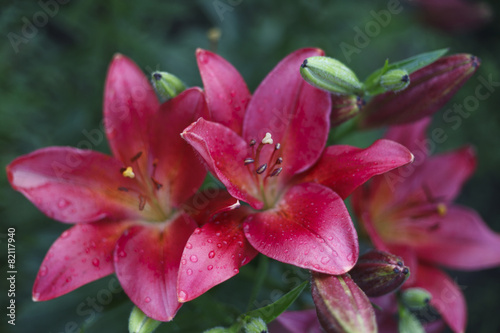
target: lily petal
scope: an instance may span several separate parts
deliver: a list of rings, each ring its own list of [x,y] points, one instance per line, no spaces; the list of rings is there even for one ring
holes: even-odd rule
[[[418,257],[428,262],[434,263],[454,269],[467,270],[475,270],[493,267],[500,265],[500,235],[489,229],[486,224],[476,212],[468,208],[459,206],[451,206],[441,220],[434,221],[438,223],[436,228],[428,229],[415,229],[412,234],[408,237],[407,242],[415,247]],[[420,221],[413,222],[418,225]]]
[[[148,80],[139,67],[132,60],[118,53],[113,59],[108,70],[106,81],[104,97],[104,120],[106,132],[113,155],[128,166],[132,158],[141,152],[145,155],[148,151],[148,143],[149,139],[148,128],[150,117],[156,113],[159,105],[156,95]],[[146,170],[147,164],[145,159],[137,160],[141,165],[141,170]]]
[[[418,269],[418,276],[416,284],[415,284],[410,287],[421,287],[431,293],[432,297],[430,304],[437,309],[448,326],[456,333],[460,333],[465,331],[467,312],[465,299],[458,285],[447,275],[438,269],[431,266],[424,265],[420,265]]]
[[[111,157],[97,152],[66,147],[48,147],[31,153],[18,158],[7,166],[7,174],[12,187],[25,195],[34,205],[48,216],[62,222],[72,223],[79,222],[92,222],[105,218],[117,219],[128,218],[135,218],[149,214],[147,208],[142,213],[139,209],[139,199],[137,194],[140,190],[134,180],[122,176],[120,170],[122,163]],[[119,188],[131,189],[131,191],[120,191]]]
[[[186,128],[181,136],[201,155],[209,169],[226,187],[229,193],[238,199],[246,202],[256,209],[261,209],[263,206],[263,201],[259,200],[260,196],[253,174],[249,171],[249,167],[244,164],[244,161],[248,156],[249,145],[243,139],[230,129],[220,124],[208,121],[201,118]]]
[[[210,113],[210,120],[221,124],[231,129],[238,134],[241,135],[244,114],[251,96],[245,82],[237,70],[228,62],[220,56],[211,52],[206,50],[198,49],[196,52],[197,61],[204,87],[208,106]]]
[[[291,311],[286,311],[281,314],[272,322],[268,326],[269,332],[292,333],[300,332],[315,333],[321,333],[323,332],[320,325],[315,309],[307,309],[309,310]]]
[[[217,188],[210,188],[203,190],[196,193],[183,204],[182,209],[194,219],[200,227],[209,221],[210,217],[217,213],[238,208],[240,205],[239,201],[230,195],[225,189]]]
[[[385,135],[384,138],[395,141],[403,145],[411,151],[415,157],[414,165],[420,165],[427,157],[429,153],[428,138],[427,140],[426,132],[428,127],[431,122],[431,117],[427,117],[418,121],[408,124],[396,126],[391,126]]]
[[[65,294],[81,286],[110,274],[114,272],[113,253],[117,240],[130,225],[130,222],[96,222],[98,223],[78,224],[65,231],[61,235],[52,245],[42,263],[33,288],[33,301],[39,301],[49,300]]]
[[[372,177],[386,172],[409,163],[413,160],[413,156],[407,148],[393,141],[387,140],[378,140],[367,149],[363,149],[342,145],[338,145],[327,147],[317,164],[305,173],[299,180],[305,182],[315,182],[321,184],[330,188],[336,192],[344,199],[350,195],[357,187],[365,182]]]
[[[305,183],[291,187],[276,205],[275,209],[266,211],[249,216],[245,221],[244,226],[245,235],[254,248],[260,252],[274,259],[300,267],[329,274],[343,274],[353,267],[357,259],[359,251],[357,235],[347,210],[341,197],[330,189],[321,185],[313,183]]]
[[[208,112],[202,91],[198,88],[191,88],[172,99],[161,105],[159,112],[152,120],[150,126],[151,160],[150,164],[153,169],[150,173],[161,188],[157,189],[157,195],[160,202],[170,203],[176,208],[194,194],[201,185],[206,175],[205,167],[201,164],[197,155],[180,136],[181,132],[194,121]]]
[[[243,132],[243,137],[247,142],[253,139],[258,141],[262,140],[267,132],[271,133],[274,142],[281,144],[280,154],[283,159],[283,170],[277,180],[281,184],[285,184],[291,176],[307,169],[317,161],[321,154],[326,143],[329,130],[329,118],[331,110],[331,99],[329,94],[310,85],[304,81],[299,72],[300,66],[305,59],[312,56],[325,55],[321,49],[306,48],[294,52],[285,58],[269,73],[256,90],[250,102],[244,119]],[[262,151],[262,160],[267,161],[273,150]]]
[[[164,229],[148,226],[134,226],[118,240],[114,255],[116,274],[125,292],[129,297],[148,317],[161,321],[170,321],[174,316],[181,305],[177,300],[176,284],[182,252],[188,238],[195,228],[195,222],[184,214],[169,222]]]
[[[181,302],[189,301],[199,296],[211,288],[237,274],[240,268],[252,260],[258,253],[245,238],[241,224],[251,211],[247,206],[241,208],[215,215],[210,222],[194,232],[189,239],[183,252],[178,282],[178,295]]]

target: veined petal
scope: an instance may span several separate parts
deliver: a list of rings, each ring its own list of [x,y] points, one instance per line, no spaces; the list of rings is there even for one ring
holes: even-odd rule
[[[378,140],[367,149],[362,149],[349,146],[339,145],[331,146],[326,148],[318,163],[302,175],[299,181],[308,182],[315,182],[321,184],[330,188],[336,192],[344,199],[350,195],[352,191],[372,177],[409,163],[413,160],[413,156],[408,149],[398,143],[388,140]]]
[[[194,194],[201,185],[206,175],[206,169],[192,149],[180,136],[183,130],[194,121],[208,112],[202,91],[198,88],[191,88],[172,99],[161,105],[157,115],[151,118],[150,131],[150,142],[151,146],[150,163],[152,177],[160,184],[161,188],[156,191],[159,201],[177,207]]]
[[[458,285],[447,275],[438,269],[431,266],[424,265],[420,265],[418,269],[418,277],[416,283],[410,287],[420,287],[426,290],[432,294],[432,298],[430,304],[438,310],[444,320],[453,331],[457,333],[463,332],[465,331],[467,312],[465,299]]]
[[[427,117],[417,121],[407,124],[395,126],[391,126],[384,136],[386,139],[395,141],[403,145],[407,148],[414,154],[415,158],[414,164],[419,165],[426,159],[429,152],[428,142],[427,140],[426,131],[431,121],[431,117]]]
[[[113,59],[108,70],[106,81],[104,97],[104,119],[106,132],[113,155],[125,164],[129,164],[132,158],[140,152],[144,154],[148,153],[148,144],[149,140],[148,127],[151,116],[156,113],[159,105],[156,95],[148,80],[139,67],[132,60],[118,53]],[[141,170],[146,170],[147,165],[146,158],[137,160],[141,165]]]
[[[125,292],[132,301],[136,305],[149,317],[161,321],[170,321],[175,315],[181,305],[177,299],[176,282],[183,249],[189,236],[195,228],[196,223],[184,214],[171,221],[162,229],[155,226],[134,226],[119,239],[114,253],[115,269],[118,278]]]
[[[203,225],[208,222],[211,216],[217,213],[238,208],[240,205],[239,201],[230,195],[225,189],[217,188],[209,188],[196,193],[183,204],[182,209],[194,219],[199,226]]]
[[[249,171],[249,167],[244,164],[244,160],[248,157],[248,142],[246,142],[232,130],[220,124],[208,121],[201,118],[185,129],[181,136],[202,156],[209,170],[224,184],[231,195],[238,199],[246,202],[256,209],[261,209],[264,205],[260,199],[260,194],[254,180],[253,174]]]
[[[189,301],[199,296],[211,288],[237,274],[240,268],[252,260],[258,253],[245,238],[242,227],[242,221],[247,217],[251,210],[246,206],[241,208],[215,215],[210,222],[195,231],[188,240],[183,253],[178,281],[178,295],[181,302]]]
[[[117,240],[132,222],[102,222],[78,224],[65,231],[61,235],[52,245],[42,263],[33,288],[33,301],[43,301],[52,299],[65,294],[85,284],[101,278],[114,272],[113,253]]]
[[[276,205],[275,209],[266,211],[249,216],[245,221],[244,226],[245,235],[254,248],[260,252],[274,259],[300,267],[329,274],[343,274],[353,267],[357,259],[359,251],[357,235],[347,210],[340,196],[330,189],[321,185],[313,183],[303,183],[292,187],[288,190]]]
[[[313,87],[302,79],[299,70],[300,66],[305,59],[311,56],[324,55],[323,50],[308,48],[296,51],[286,57],[269,73],[256,90],[250,102],[244,119],[243,132],[243,137],[247,142],[252,139],[259,141],[263,139],[267,132],[271,133],[274,142],[281,144],[280,154],[283,159],[283,170],[277,180],[281,184],[286,184],[291,176],[305,170],[315,163],[320,156],[326,143],[329,130],[329,118],[331,110],[331,102],[330,95],[326,92]],[[262,160],[267,161],[273,149],[262,150]]]
[[[468,208],[459,206],[452,206],[448,208],[445,216],[440,219],[433,218],[436,228],[420,229],[417,227],[410,233],[405,241],[413,246],[419,258],[429,262],[455,269],[466,270],[472,270],[483,269],[493,267],[500,265],[500,235],[490,230],[478,214],[474,211]],[[420,221],[413,222],[418,226]]]
[[[18,158],[7,166],[7,174],[12,187],[22,193],[39,209],[50,217],[60,221],[69,223],[82,222],[91,222],[106,218],[116,219],[135,218],[148,215],[148,205],[143,212],[139,210],[138,186],[134,179],[123,177],[120,171],[122,164],[117,160],[109,156],[94,151],[65,147],[48,147],[31,153]],[[132,189],[129,191],[119,191],[120,188]]]
[[[237,70],[228,62],[223,57],[206,50],[198,49],[196,52],[197,61],[204,87],[208,106],[210,113],[209,120],[219,123],[231,129],[238,134],[241,135],[244,114],[251,96],[245,82]]]

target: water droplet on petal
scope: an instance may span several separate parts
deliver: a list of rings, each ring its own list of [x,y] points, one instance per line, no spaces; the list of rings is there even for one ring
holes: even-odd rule
[[[194,272],[190,269],[186,269],[188,270],[186,272],[188,276],[192,275],[193,273]]]
[[[238,272],[239,274],[239,269],[238,268],[234,268],[233,272],[237,274]]]
[[[191,249],[192,248],[192,244],[188,242],[185,247],[188,249]]]
[[[145,303],[149,303],[151,300],[151,298],[150,297],[146,297],[144,300]]]
[[[196,228],[193,233],[196,234],[200,234],[201,233],[201,229],[200,228]]]
[[[119,251],[118,255],[121,257],[126,257],[127,255],[125,251],[121,250],[122,251]]]
[[[241,249],[242,248],[243,248],[244,245],[242,241],[239,241],[237,242]]]
[[[66,279],[67,284],[68,283],[72,281],[72,277],[70,276],[69,275]]]
[[[318,269],[319,269],[319,265],[317,264],[313,264],[313,268]]]
[[[184,302],[187,300],[187,293],[185,291],[181,290],[180,290],[178,294],[178,297],[179,301]]]
[[[325,256],[325,257],[322,258],[321,261],[322,264],[327,264],[330,260],[330,258],[329,258]]]
[[[222,246],[221,242],[220,244],[219,242],[217,245],[218,248],[221,248]]]
[[[98,258],[94,258],[92,261],[92,263],[95,267],[99,267],[100,262]]]
[[[181,262],[182,265],[185,265],[187,263],[186,259],[182,259]]]
[[[196,255],[192,255],[190,258],[190,261],[194,263],[198,261],[198,259]]]
[[[58,203],[58,207],[61,209],[63,209],[69,206],[70,204],[70,202],[68,200],[64,199],[60,199]]]
[[[214,251],[210,251],[208,255],[209,258],[214,258],[215,256],[215,252]]]
[[[71,231],[67,230],[65,231],[61,234],[61,238],[67,238],[70,234],[70,232]]]
[[[47,275],[48,271],[48,269],[44,264],[40,269],[40,276],[42,276],[42,277]]]
[[[213,269],[213,265],[209,265],[208,267],[207,265],[207,270],[212,270]]]

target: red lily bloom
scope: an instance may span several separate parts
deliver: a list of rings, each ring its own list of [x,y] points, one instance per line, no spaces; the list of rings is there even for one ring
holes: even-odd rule
[[[404,262],[410,266],[411,276],[403,287],[421,287],[428,290],[433,296],[431,303],[440,313],[445,322],[456,332],[464,332],[466,320],[466,306],[464,298],[458,286],[443,272],[435,266],[443,266],[454,269],[473,270],[492,267],[500,264],[500,236],[489,229],[475,211],[452,203],[466,179],[473,173],[476,163],[474,152],[470,147],[432,157],[428,156],[425,132],[430,120],[427,118],[415,123],[391,128],[385,137],[399,142],[409,148],[415,154],[415,162],[411,165],[374,178],[368,186],[362,187],[353,193],[352,202],[356,213],[377,248],[391,252],[404,258]]]
[[[201,119],[189,126],[182,134],[183,138],[195,148],[204,160],[210,172],[222,182],[233,197],[250,205],[214,216],[191,236],[184,252],[178,283],[179,299],[185,301],[195,298],[210,288],[234,275],[259,252],[274,259],[300,267],[330,274],[343,274],[355,264],[358,254],[357,235],[343,201],[354,189],[372,176],[408,163],[413,159],[407,149],[392,141],[380,140],[367,149],[360,149],[348,146],[332,146],[325,149],[330,123],[331,100],[329,94],[306,83],[300,76],[299,67],[307,57],[324,54],[320,49],[301,49],[283,59],[259,86],[252,97],[239,73],[223,58],[207,51],[198,50],[197,58],[207,97],[207,104],[213,121]]]
[[[51,147],[39,150],[14,160],[7,168],[8,178],[14,189],[20,191],[42,211],[50,217],[65,223],[78,223],[59,237],[51,247],[42,264],[33,288],[33,300],[38,301],[48,300],[69,292],[85,284],[115,272],[126,294],[149,317],[163,321],[171,320],[181,305],[177,300],[176,283],[182,252],[188,238],[196,227],[196,222],[179,207],[194,194],[203,181],[207,173],[192,150],[178,134],[194,120],[207,112],[203,93],[197,87],[188,90],[160,106],[154,91],[141,71],[132,61],[118,54],[111,63],[106,82],[104,101],[105,128],[114,158],[98,152],[65,147]]]

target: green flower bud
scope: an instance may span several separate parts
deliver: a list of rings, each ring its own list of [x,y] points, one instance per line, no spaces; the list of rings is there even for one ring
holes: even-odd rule
[[[232,332],[228,329],[223,327],[215,327],[213,328],[205,331],[202,333],[227,333]]]
[[[185,85],[184,85],[180,79],[173,75],[167,72],[152,72],[152,83],[157,93],[162,101],[165,101],[176,96],[186,89]]]
[[[409,269],[405,266],[401,258],[386,252],[373,250],[360,257],[354,268],[349,273],[358,286],[370,297],[377,297],[397,290],[406,280],[409,276]]]
[[[246,323],[243,328],[245,333],[268,333],[268,331],[266,323],[261,318],[257,318],[253,317],[255,318],[250,318],[246,320]]]
[[[129,320],[129,333],[151,333],[155,331],[155,330],[162,322],[152,319],[146,316],[138,307],[134,307],[130,315]]]
[[[344,95],[350,95],[354,94],[359,95],[363,95],[363,84],[359,81],[354,72],[338,60],[332,58],[320,56],[314,56],[305,59],[301,66],[300,71],[303,78],[310,84],[316,87],[327,91],[333,94]]]
[[[330,118],[330,126],[335,127],[359,114],[359,113],[365,104],[365,101],[361,97],[353,95],[335,95],[331,94],[332,106],[332,110]]]
[[[428,305],[432,297],[432,296],[427,290],[420,288],[409,288],[402,293],[401,300],[405,306],[412,310],[416,310],[424,308]]]
[[[395,69],[389,71],[380,77],[380,84],[385,90],[397,92],[403,90],[408,87],[410,83],[410,79],[409,75],[407,71],[402,69]]]

